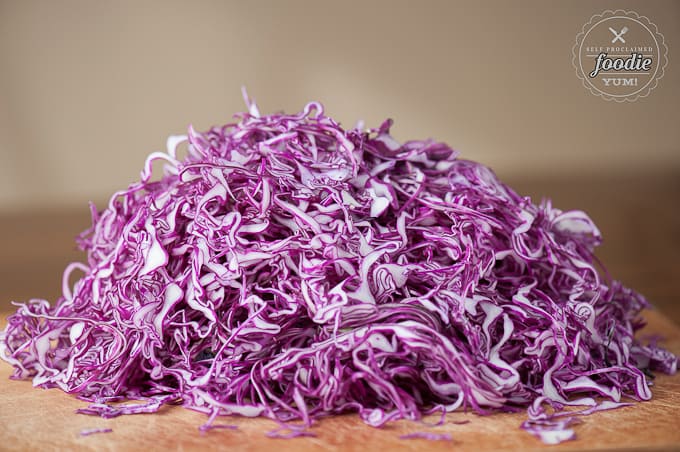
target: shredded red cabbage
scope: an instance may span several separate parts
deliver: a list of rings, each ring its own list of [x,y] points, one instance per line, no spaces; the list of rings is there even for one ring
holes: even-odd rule
[[[91,402],[82,412],[106,417],[157,411],[163,404],[178,403],[211,416],[204,430],[220,415],[265,416],[277,421],[286,435],[274,431],[273,436],[301,436],[322,415],[352,411],[373,427],[395,419],[419,419],[424,413],[449,412],[464,407],[482,414],[528,408],[529,420],[523,427],[550,442],[573,438],[569,417],[556,417],[567,404],[597,408],[603,399],[618,405],[624,395],[641,401],[651,398],[648,371],[675,372],[678,358],[654,344],[642,345],[633,336],[643,325],[639,312],[649,305],[641,295],[610,279],[592,254],[601,234],[585,212],[562,212],[547,202],[536,205],[499,181],[488,167],[462,159],[447,145],[430,140],[399,143],[389,135],[391,120],[372,130],[344,129],[314,101],[297,114],[262,115],[248,99],[249,112],[238,115],[235,123],[168,139],[168,151],[150,154],[138,182],[115,194],[101,213],[92,206],[93,226],[78,239],[88,263],[73,263],[64,272],[63,296],[53,305],[41,299],[18,305],[0,339],[0,357],[15,366],[13,378],[33,378],[34,387],[57,387]],[[163,178],[152,181],[152,163],[165,162]],[[188,141],[188,156],[180,158],[177,146]],[[68,283],[73,270],[83,274],[73,287]],[[140,402],[131,405],[112,403],[132,399]]]
[[[92,429],[87,429],[83,430],[80,432],[80,436],[89,436],[94,434],[105,433],[110,433],[114,431],[110,428],[94,428]]]
[[[422,439],[432,441],[452,441],[453,439],[452,435],[447,433],[418,432],[414,432],[407,434],[402,435],[398,438],[403,439]]]

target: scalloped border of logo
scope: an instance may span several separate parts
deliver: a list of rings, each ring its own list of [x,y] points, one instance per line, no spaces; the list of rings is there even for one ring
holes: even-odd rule
[[[641,16],[636,11],[616,10],[606,10],[601,13],[593,15],[576,36],[576,41],[572,49],[572,64],[576,72],[577,77],[582,81],[582,85],[594,95],[608,101],[623,102],[633,102],[640,98],[647,97],[653,89],[657,87],[660,79],[663,78],[668,61],[668,49],[663,35],[659,32],[658,27],[645,16]],[[591,30],[604,21],[615,17],[626,18],[636,22],[647,30],[654,39],[657,49],[657,54],[660,61],[656,68],[655,75],[641,88],[633,87],[637,89],[628,95],[616,96],[602,91],[589,82],[588,75],[583,68],[582,53],[582,46],[585,38]]]

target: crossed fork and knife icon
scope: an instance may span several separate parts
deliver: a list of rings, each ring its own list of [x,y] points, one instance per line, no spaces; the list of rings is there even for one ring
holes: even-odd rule
[[[625,44],[625,40],[623,39],[623,35],[629,31],[628,27],[624,26],[621,30],[622,31],[618,32],[610,26],[609,29],[614,36],[614,37],[611,42],[612,44],[618,42],[616,41],[621,41],[622,44]]]

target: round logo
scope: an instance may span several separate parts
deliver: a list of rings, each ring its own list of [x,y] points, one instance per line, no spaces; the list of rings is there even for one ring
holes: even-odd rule
[[[616,10],[607,10],[600,14],[594,15],[577,36],[575,45],[572,50],[573,56],[572,62],[584,86],[594,94],[606,100],[612,100],[617,102],[634,101],[641,97],[646,97],[656,86],[664,74],[664,69],[668,62],[667,54],[668,50],[663,36],[649,19],[632,11]]]

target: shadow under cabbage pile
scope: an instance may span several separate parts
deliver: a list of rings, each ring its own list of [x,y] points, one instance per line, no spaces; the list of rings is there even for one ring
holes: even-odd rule
[[[489,167],[459,158],[447,145],[432,141],[396,142],[389,134],[390,120],[375,130],[344,129],[312,102],[298,115],[261,115],[248,100],[249,112],[238,115],[236,123],[168,139],[168,153],[153,153],[147,159],[140,181],[115,194],[104,211],[93,210],[93,226],[78,240],[88,257],[86,264],[74,263],[65,270],[63,295],[54,306],[41,299],[19,304],[0,340],[0,357],[15,366],[15,378],[32,377],[36,386],[58,388],[92,402],[83,412],[107,417],[158,410],[165,403],[179,403],[209,415],[208,428],[219,415],[265,416],[277,420],[289,437],[306,433],[315,418],[333,413],[356,412],[370,425],[469,407],[479,413],[528,409],[529,419],[522,427],[550,443],[572,438],[571,417],[561,410],[568,405],[586,406],[582,414],[623,405],[622,395],[643,401],[650,398],[648,371],[676,372],[677,358],[659,347],[637,343],[633,333],[643,325],[638,313],[648,305],[642,296],[599,273],[593,249],[601,241],[598,229],[582,211],[561,212],[546,201],[537,206],[499,181]],[[164,175],[156,182],[151,177],[155,161],[164,161]],[[72,288],[67,282],[73,270],[84,273]],[[179,158],[177,148],[188,140],[187,157]],[[112,403],[132,399],[140,402],[130,405]]]

